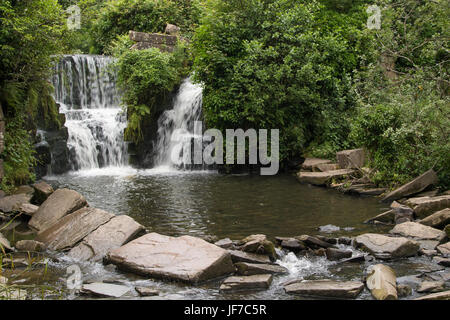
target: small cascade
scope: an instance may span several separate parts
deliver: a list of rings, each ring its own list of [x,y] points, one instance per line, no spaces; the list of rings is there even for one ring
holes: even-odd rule
[[[194,143],[198,143],[202,145],[202,135],[194,132],[194,123],[201,120],[202,110],[202,87],[192,83],[189,79],[185,79],[181,85],[177,96],[175,100],[173,109],[165,111],[158,120],[158,124],[157,139],[155,147],[155,166],[161,166],[182,169],[202,169],[204,165],[193,165],[193,149]]]
[[[55,100],[60,106],[60,112],[65,114],[66,118],[65,125],[68,129],[68,144],[70,155],[71,166],[73,170],[81,170],[105,167],[121,167],[126,166],[128,161],[127,146],[122,135],[127,123],[126,115],[120,105],[120,95],[116,87],[116,74],[109,68],[114,60],[110,57],[94,55],[66,55],[55,65],[55,73],[52,81],[55,88]]]

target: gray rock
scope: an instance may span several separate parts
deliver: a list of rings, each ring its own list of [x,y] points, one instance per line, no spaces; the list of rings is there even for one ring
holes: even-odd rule
[[[100,226],[111,220],[115,215],[102,210],[94,208],[86,207],[64,217],[51,227],[38,234],[36,240],[45,243],[47,247],[52,250],[62,250],[71,248],[89,234]]]
[[[81,292],[85,294],[90,294],[102,297],[110,297],[119,298],[121,297],[130,291],[129,287],[121,285],[104,283],[99,282],[97,283],[83,284]]]
[[[308,280],[291,283],[287,284],[284,288],[287,293],[321,297],[344,298],[356,298],[363,289],[364,287],[363,283],[359,281],[350,281],[342,282],[325,279],[323,280]]]
[[[450,289],[449,291],[439,292],[440,293],[435,293],[417,298],[413,300],[450,300]]]
[[[312,167],[313,172],[314,171],[318,171],[323,172],[337,170],[341,169],[338,164],[332,163],[320,163]]]
[[[121,269],[133,272],[155,278],[178,280],[190,283],[196,283],[216,278],[231,273],[235,271],[230,255],[227,251],[201,239],[189,236],[175,237],[166,236],[155,233],[150,233],[132,241],[119,248],[110,251],[105,260],[116,265]]]
[[[228,278],[224,280],[220,287],[220,291],[224,291],[229,292],[229,291],[250,290],[255,290],[268,289],[272,282],[272,274],[257,274],[259,275],[243,276],[233,276]]]
[[[233,243],[229,238],[224,238],[226,239],[222,239],[214,243],[216,245],[224,249],[228,249],[233,248],[234,244]]]
[[[311,236],[307,235],[303,235],[295,238],[298,240],[299,240],[307,246],[312,249],[327,248],[333,248],[335,247],[331,244],[316,237]]]
[[[432,197],[427,197],[411,198],[406,201],[405,204],[413,208],[415,214],[418,219],[423,219],[432,214],[436,212],[450,207],[450,195],[444,195],[440,196]]]
[[[436,248],[438,252],[445,256],[450,256],[450,242],[447,242],[447,243],[437,246]]]
[[[403,236],[407,237],[411,237],[417,240],[427,240],[442,241],[446,236],[445,232],[434,228],[423,225],[419,223],[413,222],[407,222],[400,224],[396,225],[390,232],[391,234]]]
[[[284,240],[281,242],[281,247],[290,251],[297,252],[304,250],[308,249],[307,248],[303,243],[297,239],[293,238],[289,238]]]
[[[21,186],[20,186],[14,190],[13,194],[16,195],[20,194],[24,194],[28,195],[32,197],[34,194],[34,190],[31,186],[27,185],[23,185]]]
[[[58,189],[48,197],[33,216],[29,222],[30,227],[40,232],[49,228],[58,222],[63,217],[87,205],[86,199],[82,195],[75,191],[67,189]]]
[[[252,253],[268,255],[274,261],[277,257],[274,244],[268,240],[266,236],[261,234],[257,234],[255,235],[251,235],[239,241],[239,249],[245,252]]]
[[[9,213],[18,212],[21,205],[25,203],[30,203],[32,196],[27,194],[17,194],[15,195],[7,196],[0,199],[0,211],[4,213]]]
[[[118,248],[123,245],[136,238],[138,234],[144,231],[144,227],[136,222],[135,220],[128,216],[123,215],[121,216],[114,217],[84,238],[82,242],[75,247],[71,249],[68,255],[79,260],[84,260],[99,261],[103,259],[110,250]]]
[[[336,156],[337,162],[340,168],[346,169],[353,168],[361,168],[364,166],[365,158],[365,154],[364,150],[360,148],[360,149],[347,150],[341,151],[336,153]]]
[[[418,193],[422,191],[429,186],[438,183],[438,178],[435,172],[431,169],[426,172],[420,176],[406,184],[391,192],[384,197],[381,201],[391,201],[403,198],[404,197]]]
[[[39,208],[38,206],[28,203],[22,203],[19,207],[18,211],[21,213],[31,217],[36,213]]]
[[[332,162],[331,160],[315,158],[306,158],[303,163],[302,165],[302,169],[312,171],[314,167],[318,166],[316,165],[327,164],[331,164]]]
[[[180,31],[180,28],[178,26],[171,24],[167,24],[165,29],[165,33],[171,35],[178,35]]]
[[[336,170],[324,172],[300,172],[297,174],[297,178],[300,182],[304,183],[308,183],[314,185],[325,185],[333,179],[341,179],[346,177],[354,173],[355,171],[351,169],[339,169],[341,170]]]
[[[390,237],[378,234],[367,233],[359,236],[355,238],[354,243],[355,247],[360,248],[366,250],[372,254],[377,258],[382,259],[390,259],[414,256],[417,254],[420,247],[416,241],[410,240],[406,238],[396,237]]]
[[[243,262],[239,262],[234,265],[237,269],[237,273],[240,275],[247,276],[261,274],[284,274],[289,272],[287,269],[281,266],[276,265],[264,264],[255,264]]]
[[[135,289],[138,293],[139,295],[143,297],[150,296],[157,296],[159,295],[159,291],[155,289],[147,287],[143,287],[139,286],[140,287],[135,287]]]
[[[431,240],[420,240],[416,241],[418,242],[421,248],[421,250],[435,250],[437,246],[438,246],[440,242],[439,241]]]
[[[233,250],[228,250],[231,256],[233,263],[241,262],[256,263],[267,264],[271,264],[271,262],[270,258],[266,255],[257,254],[244,252],[243,251]]]
[[[433,293],[442,291],[445,289],[445,285],[443,281],[423,281],[420,286],[417,290],[418,293]]]
[[[445,227],[448,224],[450,224],[450,208],[447,208],[440,211],[436,212],[425,218],[419,221],[421,224],[435,228],[441,229]]]
[[[21,240],[17,242],[16,242],[15,246],[17,250],[22,251],[26,251],[39,252],[44,251],[46,247],[44,243],[38,241],[32,240]]]
[[[0,232],[0,254],[4,249],[7,252],[12,251],[12,248],[10,243],[8,239],[6,239]]]
[[[375,299],[380,300],[398,300],[396,282],[396,276],[394,270],[391,268],[382,264],[377,264],[369,267],[368,271],[368,275],[366,279],[366,284],[372,295]]]
[[[333,261],[334,261],[352,257],[352,251],[348,250],[343,250],[332,248],[327,248],[326,251],[326,255],[327,259]]]
[[[54,191],[52,187],[44,181],[40,181],[32,185],[35,191],[34,195],[34,199],[37,203],[42,204]]]

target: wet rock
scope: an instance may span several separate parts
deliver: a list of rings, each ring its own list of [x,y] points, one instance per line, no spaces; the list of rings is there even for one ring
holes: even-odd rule
[[[396,225],[389,233],[393,234],[407,237],[411,237],[417,240],[430,240],[441,241],[447,236],[443,231],[414,222],[406,222],[401,224]]]
[[[220,291],[224,291],[229,292],[229,291],[250,290],[255,290],[268,289],[272,282],[272,274],[257,274],[259,275],[243,276],[233,276],[228,278],[224,280],[220,287]]]
[[[128,216],[124,215],[120,216],[114,217],[84,238],[80,244],[70,250],[68,255],[79,260],[84,260],[99,261],[103,259],[110,250],[118,248],[123,245],[136,238],[137,235],[144,231],[144,227]]]
[[[450,223],[450,208],[447,208],[440,211],[436,212],[425,218],[419,221],[421,224],[435,228],[441,229]]]
[[[230,249],[234,247],[233,241],[228,238],[224,238],[226,239],[222,239],[214,243],[215,245],[224,249]]]
[[[321,297],[344,298],[356,298],[363,289],[365,285],[361,282],[357,281],[350,281],[342,282],[325,279],[323,280],[308,280],[296,282],[285,285],[284,290],[285,288],[286,293]]]
[[[382,259],[390,259],[414,256],[417,254],[420,247],[416,241],[410,240],[406,238],[396,237],[390,237],[378,234],[367,233],[359,236],[355,238],[354,242],[355,248],[361,248],[368,251],[372,254],[377,258]]]
[[[22,203],[19,207],[18,211],[21,213],[31,217],[36,213],[39,208],[38,206],[28,203]]]
[[[299,172],[297,175],[298,180],[303,183],[308,183],[314,185],[325,185],[333,179],[341,179],[346,177],[354,173],[355,171],[351,169],[339,169],[341,170],[336,170],[324,172]]]
[[[418,293],[433,293],[442,291],[445,289],[444,282],[442,281],[424,281],[417,290]]]
[[[357,263],[364,262],[369,260],[369,256],[362,254],[360,255],[356,255],[356,256],[341,260],[340,262],[343,263]]]
[[[67,189],[58,189],[48,197],[33,216],[29,222],[30,227],[38,231],[44,231],[52,226],[65,216],[87,205],[86,199],[82,195],[75,191]]]
[[[304,243],[294,238],[290,238],[283,240],[280,245],[282,246],[281,247],[290,251],[297,252],[299,252],[303,250],[306,250],[307,248],[304,244]]]
[[[242,239],[239,243],[240,248],[239,249],[245,252],[252,253],[268,255],[274,261],[277,257],[274,244],[268,240],[266,236],[261,234],[252,235]]]
[[[404,203],[413,208],[414,211],[417,218],[423,219],[437,211],[439,211],[450,207],[450,195],[442,195],[444,196],[430,197],[410,198]]]
[[[312,171],[314,166],[315,167],[321,164],[329,164],[333,162],[331,160],[315,158],[306,158],[303,163],[302,165],[302,169]]]
[[[396,224],[398,224],[414,220],[414,211],[409,207],[398,203],[398,202],[394,201],[391,205],[391,209],[393,210],[395,215],[394,220]]]
[[[33,199],[36,203],[41,204],[54,192],[53,188],[50,185],[43,181],[41,181],[32,185],[35,191],[34,194],[34,199]]]
[[[301,235],[303,236],[296,237],[296,239],[302,242],[307,246],[312,249],[327,248],[334,247],[333,245],[325,241],[319,239],[319,238],[307,235]]]
[[[435,172],[431,169],[425,173],[406,184],[400,187],[386,195],[382,200],[386,202],[400,199],[404,197],[418,193],[422,191],[429,186],[438,183],[438,178]]]
[[[143,297],[150,296],[157,296],[159,295],[159,291],[155,289],[147,287],[143,287],[139,286],[141,287],[135,287],[135,289],[138,293],[139,295]]]
[[[438,250],[426,249],[421,248],[419,252],[419,254],[429,257],[432,257],[438,254],[437,251]]]
[[[0,199],[0,211],[4,213],[9,213],[18,212],[21,205],[25,203],[30,203],[32,196],[27,194],[17,194],[15,195],[7,196],[3,198]]]
[[[316,235],[318,236],[314,236],[318,239],[328,243],[332,245],[338,244],[337,243],[337,239],[335,238],[325,237],[327,236]]]
[[[17,250],[22,251],[26,251],[39,252],[44,251],[46,247],[44,243],[38,241],[32,240],[21,240],[17,242],[16,242],[15,246]]]
[[[336,153],[336,156],[337,162],[340,168],[346,169],[353,168],[362,168],[364,165],[365,159],[365,155],[364,150],[360,148],[360,149],[347,150],[341,151]]]
[[[416,241],[418,242],[421,248],[421,250],[435,250],[437,246],[438,246],[440,242],[439,241],[429,240],[420,240]]]
[[[377,264],[369,267],[368,271],[368,275],[366,279],[366,284],[372,295],[375,299],[380,300],[397,300],[396,276],[394,271],[389,267],[382,264]]]
[[[266,255],[255,254],[253,253],[249,253],[237,250],[228,250],[231,256],[233,263],[242,262],[255,263],[266,264],[270,264],[271,262],[270,258]]]
[[[311,253],[311,251],[313,255],[317,256],[321,256],[325,257],[326,255],[326,249],[324,248],[318,248],[320,249],[310,250],[307,252]]]
[[[440,293],[435,293],[417,298],[413,300],[450,300],[450,289],[449,291],[439,292]]]
[[[53,226],[38,234],[36,240],[45,243],[47,247],[52,250],[60,250],[69,249],[84,238],[89,234],[100,226],[111,220],[114,216],[114,215],[105,211],[95,208],[85,207],[71,214],[65,216],[56,223]]]
[[[391,209],[378,215],[371,218],[365,221],[364,222],[364,223],[369,224],[371,224],[377,221],[389,224],[394,224],[395,222],[395,211]]]
[[[326,251],[326,255],[327,259],[333,261],[334,261],[352,257],[352,251],[347,250],[343,250],[332,248],[327,248]]]
[[[399,285],[397,285],[397,293],[398,297],[406,297],[411,295],[412,293],[412,289],[409,285],[401,284]]]
[[[0,254],[4,249],[7,252],[12,251],[12,248],[10,243],[8,239],[6,239],[0,232]]]
[[[189,236],[175,237],[166,236],[155,233],[150,233],[132,241],[119,248],[110,251],[107,256],[106,261],[115,264],[121,269],[156,278],[178,280],[192,283],[196,283],[219,277],[235,271],[230,254],[225,250],[207,242],[201,239]]]
[[[352,238],[348,237],[340,237],[337,242],[339,243],[337,244],[351,245],[353,240]]]
[[[121,297],[130,291],[130,288],[126,286],[114,284],[104,283],[99,282],[95,283],[85,284],[82,287],[81,292],[85,294],[91,294],[96,296],[105,297],[110,297],[119,298]]]
[[[255,264],[243,262],[239,262],[234,265],[236,266],[238,275],[242,275],[247,276],[261,274],[284,274],[289,272],[286,268],[276,265],[264,264]]]
[[[447,242],[447,243],[437,246],[436,248],[438,252],[445,256],[450,256],[450,242]]]

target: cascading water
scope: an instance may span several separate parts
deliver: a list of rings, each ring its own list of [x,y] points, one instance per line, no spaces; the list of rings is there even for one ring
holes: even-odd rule
[[[69,136],[68,142],[71,158],[71,165],[73,170],[90,169],[105,167],[121,167],[126,165],[128,160],[127,151],[127,146],[123,138],[123,133],[126,126],[126,115],[120,105],[120,96],[116,87],[116,75],[109,67],[114,59],[110,57],[91,55],[66,55],[56,65],[55,75],[52,80],[55,90],[55,100],[60,106],[60,112],[65,113],[66,119],[65,125],[68,129]]]
[[[181,85],[177,96],[175,100],[173,109],[165,111],[158,120],[158,126],[157,139],[155,147],[155,166],[189,169],[194,168],[192,159],[193,155],[192,148],[195,142],[202,144],[201,140],[202,136],[194,133],[194,125],[195,121],[200,121],[202,110],[202,88],[192,83],[189,79],[185,79]]]

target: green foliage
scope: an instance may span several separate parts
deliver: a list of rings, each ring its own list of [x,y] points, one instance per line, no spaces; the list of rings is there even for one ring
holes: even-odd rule
[[[231,1],[210,1],[208,11],[194,38],[195,68],[195,78],[205,86],[203,105],[207,126],[223,129],[228,128],[280,128],[280,160],[294,158],[302,154],[310,142],[333,139],[336,144],[343,140],[348,132],[348,123],[345,116],[354,108],[355,98],[351,90],[351,72],[357,65],[356,53],[344,35],[343,29],[333,32],[326,25],[324,15],[327,9],[315,1],[302,2],[290,0],[235,0]]]
[[[118,35],[128,34],[129,30],[144,32],[164,32],[167,23],[175,24],[181,28],[183,33],[189,34],[197,23],[200,15],[200,8],[196,1],[188,0],[118,0],[106,3],[93,24],[92,29],[93,36],[97,52],[102,53]]]
[[[117,65],[118,73],[118,83],[123,92],[123,103],[127,106],[128,120],[128,126],[125,132],[125,139],[131,141],[138,142],[143,138],[142,135],[141,125],[145,119],[149,119],[157,103],[164,100],[167,95],[180,83],[181,77],[186,75],[185,63],[186,63],[185,49],[181,43],[176,49],[174,53],[167,53],[155,48],[144,50],[132,50],[124,51],[118,48],[112,50],[118,52],[122,52],[122,54],[118,59]]]

